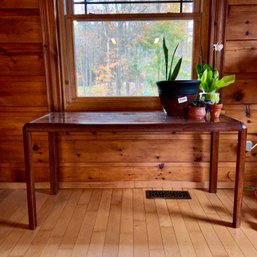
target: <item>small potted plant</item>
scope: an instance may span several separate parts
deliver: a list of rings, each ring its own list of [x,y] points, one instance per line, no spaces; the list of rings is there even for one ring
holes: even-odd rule
[[[212,68],[209,64],[202,64],[204,65],[197,64],[196,69],[197,75],[198,73],[198,78],[201,82],[199,87],[202,92],[200,92],[200,99],[204,101],[211,101],[210,108],[211,119],[214,120],[218,118],[219,118],[223,104],[220,103],[220,95],[219,91],[220,89],[229,85],[235,82],[235,75],[228,75],[221,78],[219,78],[219,73],[217,69],[215,67],[216,57],[216,53],[222,50],[223,49],[223,45],[218,43],[214,45],[214,47],[213,52],[214,50],[213,61],[214,64]]]
[[[169,50],[166,44],[165,38],[164,36],[162,46],[164,55],[165,67],[165,80],[159,81],[156,82],[158,89],[160,100],[164,111],[170,116],[175,116],[182,117],[186,116],[187,106],[188,108],[188,103],[192,102],[196,100],[200,82],[199,80],[176,80],[180,70],[182,61],[182,56],[175,64],[174,61],[175,57],[178,46],[178,44],[172,53],[170,63],[169,60]]]
[[[191,119],[200,119],[200,120],[205,118],[206,112],[206,103],[204,101],[198,100],[199,101],[195,101],[189,104],[188,111],[188,118]]]

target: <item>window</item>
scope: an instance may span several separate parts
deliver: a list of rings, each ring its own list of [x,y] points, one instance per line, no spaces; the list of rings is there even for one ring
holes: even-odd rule
[[[155,82],[164,79],[164,65],[162,47],[162,39],[164,35],[168,44],[172,48],[179,44],[177,55],[183,57],[182,67],[179,79],[192,79],[192,71],[198,57],[199,40],[194,40],[200,29],[200,0],[139,0],[65,0],[60,0],[61,26],[62,40],[61,44],[62,48],[63,66],[66,87],[65,96],[68,110],[105,109],[155,109],[158,105],[157,90]]]

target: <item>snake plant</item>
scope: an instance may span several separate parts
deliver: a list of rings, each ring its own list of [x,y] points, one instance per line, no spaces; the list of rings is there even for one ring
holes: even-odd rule
[[[163,39],[163,48],[165,64],[165,76],[166,80],[171,81],[176,79],[179,73],[182,61],[182,57],[180,58],[174,66],[174,68],[173,69],[173,64],[176,52],[179,45],[178,43],[174,50],[171,57],[170,66],[169,63],[169,50],[166,44],[166,41],[164,36]]]

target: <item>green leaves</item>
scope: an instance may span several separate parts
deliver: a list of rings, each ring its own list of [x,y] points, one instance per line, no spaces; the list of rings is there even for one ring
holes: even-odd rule
[[[166,44],[166,41],[164,36],[163,38],[163,48],[165,63],[165,76],[166,80],[175,80],[177,77],[179,73],[181,67],[182,61],[182,57],[180,58],[176,64],[174,69],[172,69],[175,56],[177,49],[179,45],[178,43],[176,47],[174,50],[171,58],[170,67],[169,66],[169,50]]]
[[[166,80],[168,80],[168,63],[169,55],[169,51],[166,45],[165,36],[163,39],[163,47],[165,62],[165,70]]]
[[[209,66],[211,65],[205,64],[202,66],[199,64],[197,64],[196,67],[196,71],[198,75],[198,79],[202,79],[200,78],[202,77],[205,70],[209,71],[213,69]]]
[[[217,83],[214,83],[212,87],[211,88],[212,91],[216,91],[231,84],[235,82],[235,75],[226,75],[228,76],[224,76],[222,79],[214,81]]]
[[[225,76],[221,79],[219,79],[219,73],[216,69],[212,69],[208,64],[206,64],[202,66],[198,64],[196,67],[196,69],[198,76],[198,80],[199,78],[201,82],[200,85],[200,89],[205,93],[214,93],[218,91],[218,90],[231,84],[235,82],[235,75],[229,75]]]
[[[170,74],[168,78],[168,80],[175,80],[177,77],[179,73],[182,62],[182,56],[178,61],[172,73],[171,74],[172,68],[172,66],[170,66]]]

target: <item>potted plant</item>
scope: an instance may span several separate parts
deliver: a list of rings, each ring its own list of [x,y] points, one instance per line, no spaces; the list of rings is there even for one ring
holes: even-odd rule
[[[208,64],[202,64],[204,65],[197,64],[196,69],[197,74],[200,81],[200,85],[199,87],[202,92],[200,92],[200,99],[204,101],[211,101],[210,108],[211,119],[214,120],[218,118],[219,118],[223,104],[220,103],[220,95],[219,91],[220,89],[229,85],[235,82],[235,75],[230,75],[224,76],[221,78],[219,78],[219,73],[217,69],[215,68],[216,56],[216,52],[220,51],[223,49],[223,45],[218,43],[214,45],[214,47],[213,52],[214,50],[213,60],[214,66],[212,67]]]
[[[160,99],[163,110],[168,114],[166,115],[173,116],[184,117],[186,114],[188,103],[192,102],[196,100],[197,94],[199,87],[200,81],[196,80],[176,80],[180,70],[182,61],[182,57],[174,64],[174,60],[178,46],[176,46],[171,56],[170,64],[169,61],[169,50],[166,44],[165,38],[164,36],[162,46],[164,55],[165,69],[165,80],[159,81],[156,82],[158,89]]]
[[[198,100],[199,101],[195,101],[189,104],[188,111],[188,118],[191,119],[204,119],[206,114],[206,103],[204,101]]]

